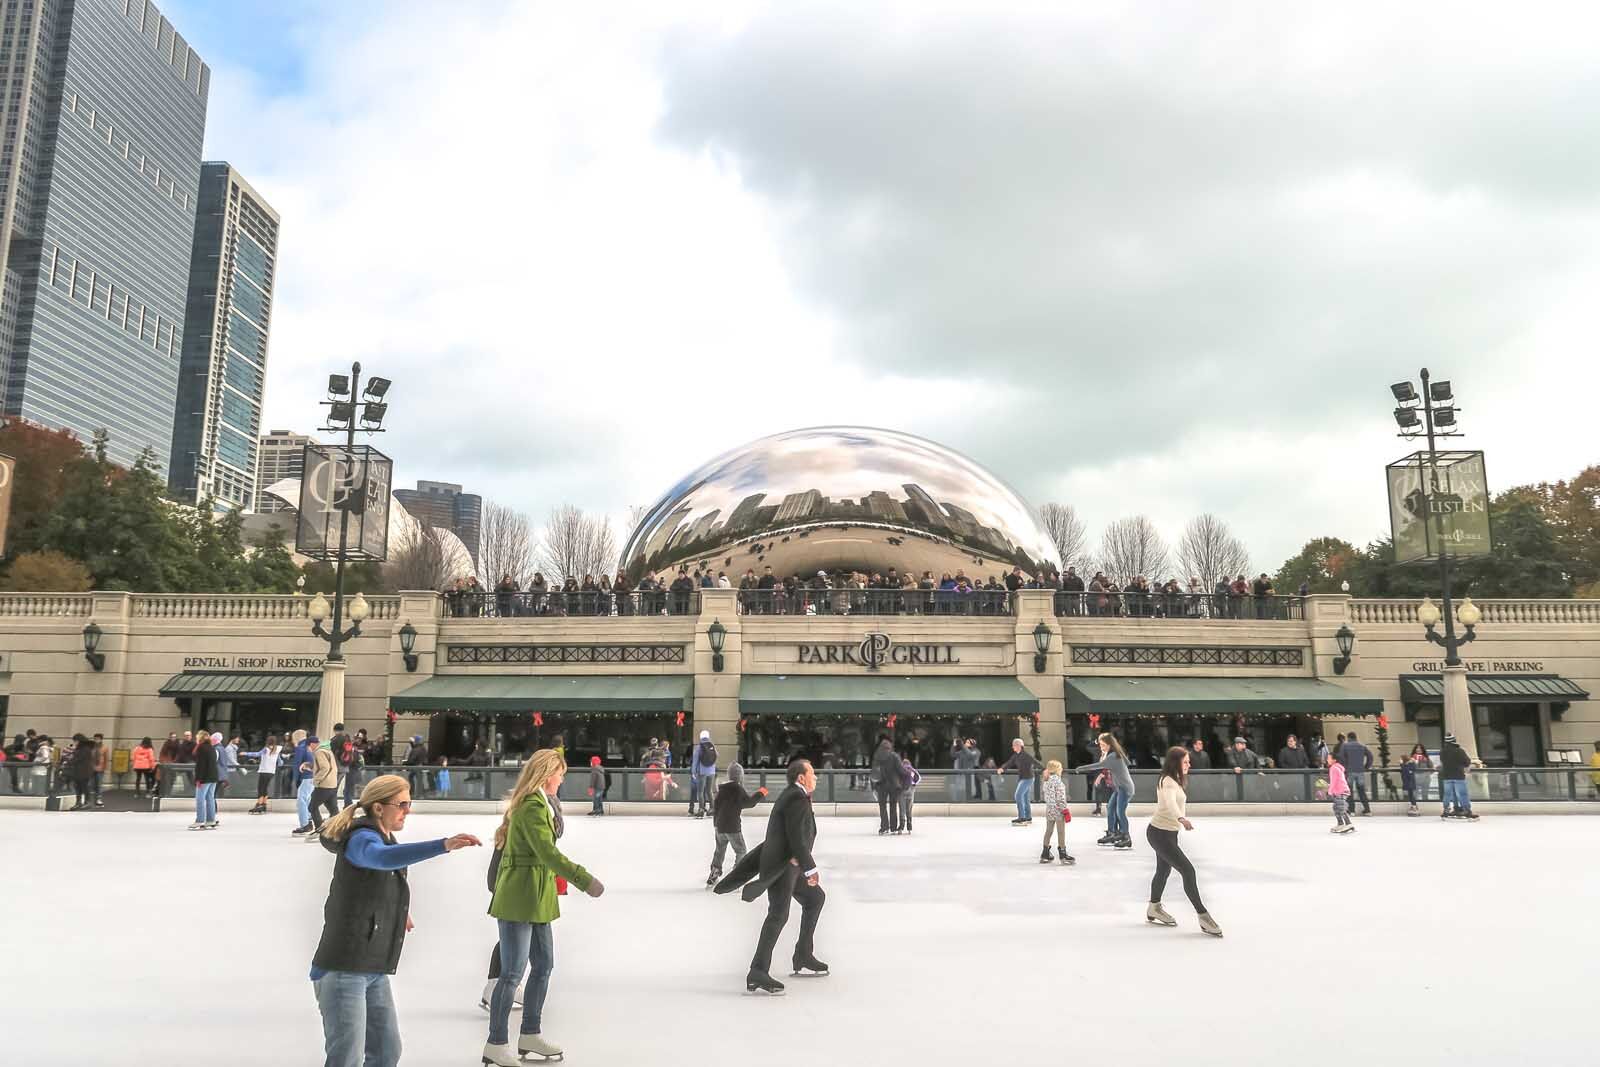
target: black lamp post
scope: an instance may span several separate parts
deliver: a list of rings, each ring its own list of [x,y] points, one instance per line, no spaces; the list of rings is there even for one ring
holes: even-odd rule
[[[415,672],[420,658],[413,653],[418,632],[408,619],[402,626],[398,633],[403,658],[407,672]]]
[[[1481,611],[1472,601],[1470,597],[1464,597],[1453,613],[1448,610],[1449,603],[1447,599],[1444,612],[1427,597],[1417,609],[1418,620],[1424,625],[1426,639],[1446,649],[1446,666],[1460,666],[1459,648],[1476,639],[1475,627],[1481,619]],[[1456,634],[1449,618],[1453,614],[1466,630],[1463,634]],[[1441,636],[1435,628],[1442,617],[1445,622],[1445,633]]]
[[[1355,643],[1355,633],[1346,625],[1342,624],[1334,636],[1340,654],[1335,658],[1332,663],[1335,674],[1343,675],[1351,664],[1353,648]]]
[[[307,612],[313,623],[312,633],[328,642],[329,650],[325,660],[318,712],[318,734],[326,740],[335,724],[343,720],[344,688],[342,644],[360,635],[360,624],[371,610],[360,593],[348,604],[348,614],[353,624],[348,630],[341,629],[347,610],[344,589],[345,570],[348,560],[348,530],[351,508],[348,501],[340,510],[339,540],[335,560],[334,596],[331,604],[331,624],[326,630],[321,623],[330,616],[330,602],[319,592],[308,605]],[[388,406],[383,399],[392,383],[387,379],[375,376],[369,379],[364,390],[361,383],[361,363],[353,362],[350,375],[333,374],[328,377],[328,400],[321,402],[329,409],[324,431],[345,433],[346,456],[354,454],[356,430],[370,433],[382,432],[381,424]]]
[[[1032,631],[1036,649],[1036,654],[1034,658],[1034,665],[1036,672],[1042,673],[1046,668],[1046,656],[1048,652],[1052,636],[1051,629],[1041,620]]]
[[[82,631],[85,658],[91,666],[93,670],[98,672],[104,669],[106,661],[106,656],[97,652],[104,631],[95,623],[91,621]]]
[[[724,661],[723,652],[727,631],[719,619],[714,619],[707,631],[708,640],[712,653],[712,668],[714,672],[721,672],[724,667]]]

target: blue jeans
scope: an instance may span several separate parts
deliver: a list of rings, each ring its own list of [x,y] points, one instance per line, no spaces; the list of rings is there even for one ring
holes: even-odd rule
[[[523,996],[524,1009],[520,1031],[523,1035],[541,1033],[542,1011],[553,967],[553,931],[550,923],[526,923],[498,920],[502,970],[491,998],[489,1044],[508,1044],[508,1025],[516,985],[526,967],[529,974]]]
[[[1467,783],[1464,779],[1443,779],[1442,784],[1442,801],[1446,810],[1453,808],[1458,811],[1471,812],[1471,803]]]
[[[307,826],[311,824],[310,809],[310,799],[313,788],[313,779],[308,776],[300,781],[296,794],[296,807],[298,818],[297,826]]]
[[[1115,789],[1106,803],[1108,832],[1115,834],[1129,835],[1129,825],[1127,817],[1127,810],[1132,794],[1120,789]]]
[[[332,971],[314,981],[313,986],[323,1023],[326,1067],[392,1067],[400,1060],[401,1044],[398,1021],[388,975]]]
[[[596,813],[603,813],[604,809],[605,790],[594,791],[592,799],[592,811]]]
[[[197,783],[195,790],[196,823],[213,822],[217,820],[217,810],[216,797],[217,783]]]
[[[1018,782],[1014,795],[1014,799],[1017,806],[1019,819],[1031,819],[1031,795],[1033,784],[1033,779],[1023,779]]]

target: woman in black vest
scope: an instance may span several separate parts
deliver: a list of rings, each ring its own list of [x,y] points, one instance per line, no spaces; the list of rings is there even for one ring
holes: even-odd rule
[[[464,847],[482,845],[471,833],[413,844],[397,844],[393,835],[403,827],[412,804],[407,779],[397,775],[383,775],[366,784],[357,803],[322,824],[322,845],[338,857],[324,910],[325,924],[310,972],[323,1022],[326,1067],[366,1067],[398,1064],[401,1049],[399,1027],[387,976],[396,972],[406,932],[410,929],[407,866]]]

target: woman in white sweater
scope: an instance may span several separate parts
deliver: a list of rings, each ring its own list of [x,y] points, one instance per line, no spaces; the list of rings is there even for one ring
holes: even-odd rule
[[[1185,893],[1196,911],[1201,929],[1212,936],[1222,937],[1222,931],[1206,910],[1199,893],[1194,867],[1178,844],[1179,829],[1193,831],[1193,824],[1185,817],[1186,797],[1185,787],[1190,766],[1190,757],[1187,748],[1176,746],[1169,749],[1164,759],[1157,792],[1157,805],[1146,832],[1147,841],[1157,857],[1157,867],[1151,884],[1150,901],[1147,910],[1147,922],[1176,927],[1176,921],[1160,904],[1169,873],[1176,868],[1182,878]]]

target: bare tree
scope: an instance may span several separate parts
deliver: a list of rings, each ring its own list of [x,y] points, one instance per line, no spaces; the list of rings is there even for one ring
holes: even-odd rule
[[[439,530],[424,523],[411,520],[404,534],[395,538],[384,568],[386,577],[393,588],[404,590],[442,590],[454,576],[451,555]]]
[[[548,579],[581,578],[588,574],[610,573],[617,564],[618,550],[609,518],[601,516],[592,516],[571,505],[563,505],[552,510],[538,546],[538,563]]]
[[[1155,580],[1168,567],[1169,549],[1151,520],[1144,514],[1117,520],[1107,525],[1101,537],[1099,568],[1109,577],[1120,584],[1124,584],[1133,577],[1142,576]]]
[[[508,574],[520,584],[528,579],[534,567],[536,539],[532,524],[527,516],[497,502],[491,501],[484,506],[481,522],[479,561],[485,583],[492,587]]]
[[[1086,528],[1072,506],[1051,502],[1043,505],[1040,510],[1040,518],[1058,554],[1057,564],[1064,571],[1070,566],[1085,566],[1087,562],[1087,539]]]
[[[623,539],[624,544],[631,538],[650,510],[648,506],[642,505],[627,505],[627,529]]]
[[[1178,565],[1187,576],[1199,578],[1203,589],[1209,592],[1221,576],[1234,577],[1245,574],[1250,568],[1249,554],[1242,541],[1235,537],[1226,522],[1207,512],[1191,520],[1185,530],[1177,550]]]

